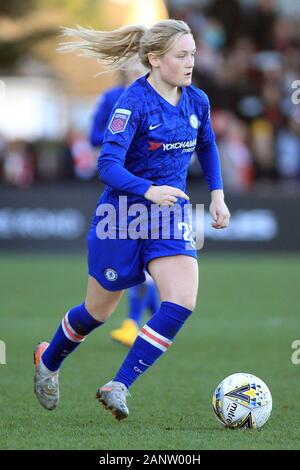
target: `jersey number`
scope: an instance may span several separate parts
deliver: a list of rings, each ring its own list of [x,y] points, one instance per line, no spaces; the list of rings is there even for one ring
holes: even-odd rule
[[[191,224],[189,224],[185,222],[179,222],[178,225],[178,229],[180,230],[184,230],[183,235],[183,239],[188,242],[190,243],[193,248],[196,248],[195,242],[193,238]]]

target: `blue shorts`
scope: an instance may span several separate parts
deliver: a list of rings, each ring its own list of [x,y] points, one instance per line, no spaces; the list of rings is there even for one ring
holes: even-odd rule
[[[127,238],[125,239],[117,238],[109,239],[111,238],[100,239],[97,233],[97,224],[105,218],[95,215],[87,236],[88,248],[88,272],[92,276],[106,289],[110,291],[116,291],[126,289],[145,281],[145,276],[144,272],[147,268],[150,261],[155,258],[178,255],[185,255],[193,257],[197,259],[197,253],[190,243],[187,239],[185,230],[182,230],[182,236],[175,238],[170,237],[167,239],[163,239],[160,232],[157,239],[150,238],[144,239],[140,238],[136,239]],[[100,201],[100,204],[109,202],[116,205],[116,201],[104,194]],[[119,229],[120,225],[117,221],[116,225]],[[126,218],[128,225],[130,217]]]

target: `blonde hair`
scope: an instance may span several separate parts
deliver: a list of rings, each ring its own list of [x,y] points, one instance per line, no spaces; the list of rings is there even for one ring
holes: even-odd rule
[[[76,28],[63,28],[63,36],[77,36],[81,40],[61,43],[58,49],[59,52],[69,52],[79,50],[81,56],[95,58],[101,63],[111,70],[130,68],[131,61],[139,58],[142,64],[148,68],[152,68],[147,56],[151,52],[158,56],[162,56],[171,49],[176,39],[185,34],[191,34],[190,28],[184,21],[170,19],[160,21],[150,28],[139,25],[125,26],[115,30],[109,31],[98,31],[91,28],[87,29],[80,26]]]

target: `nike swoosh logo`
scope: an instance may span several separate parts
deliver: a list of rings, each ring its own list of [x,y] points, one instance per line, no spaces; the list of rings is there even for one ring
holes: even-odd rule
[[[162,125],[161,122],[160,124],[153,126],[152,123],[149,127],[149,130],[153,130],[158,127]]]
[[[139,363],[143,365],[148,367],[149,366],[151,365],[145,363],[141,360],[139,360]]]

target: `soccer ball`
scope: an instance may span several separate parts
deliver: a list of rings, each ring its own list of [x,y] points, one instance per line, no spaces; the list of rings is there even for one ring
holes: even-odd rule
[[[270,416],[272,408],[272,397],[269,389],[263,381],[254,375],[243,373],[236,373],[227,377],[219,384],[214,392],[212,400],[213,408],[216,416],[219,422],[226,427],[234,429],[239,428],[253,428],[257,429],[262,427],[267,421]]]

